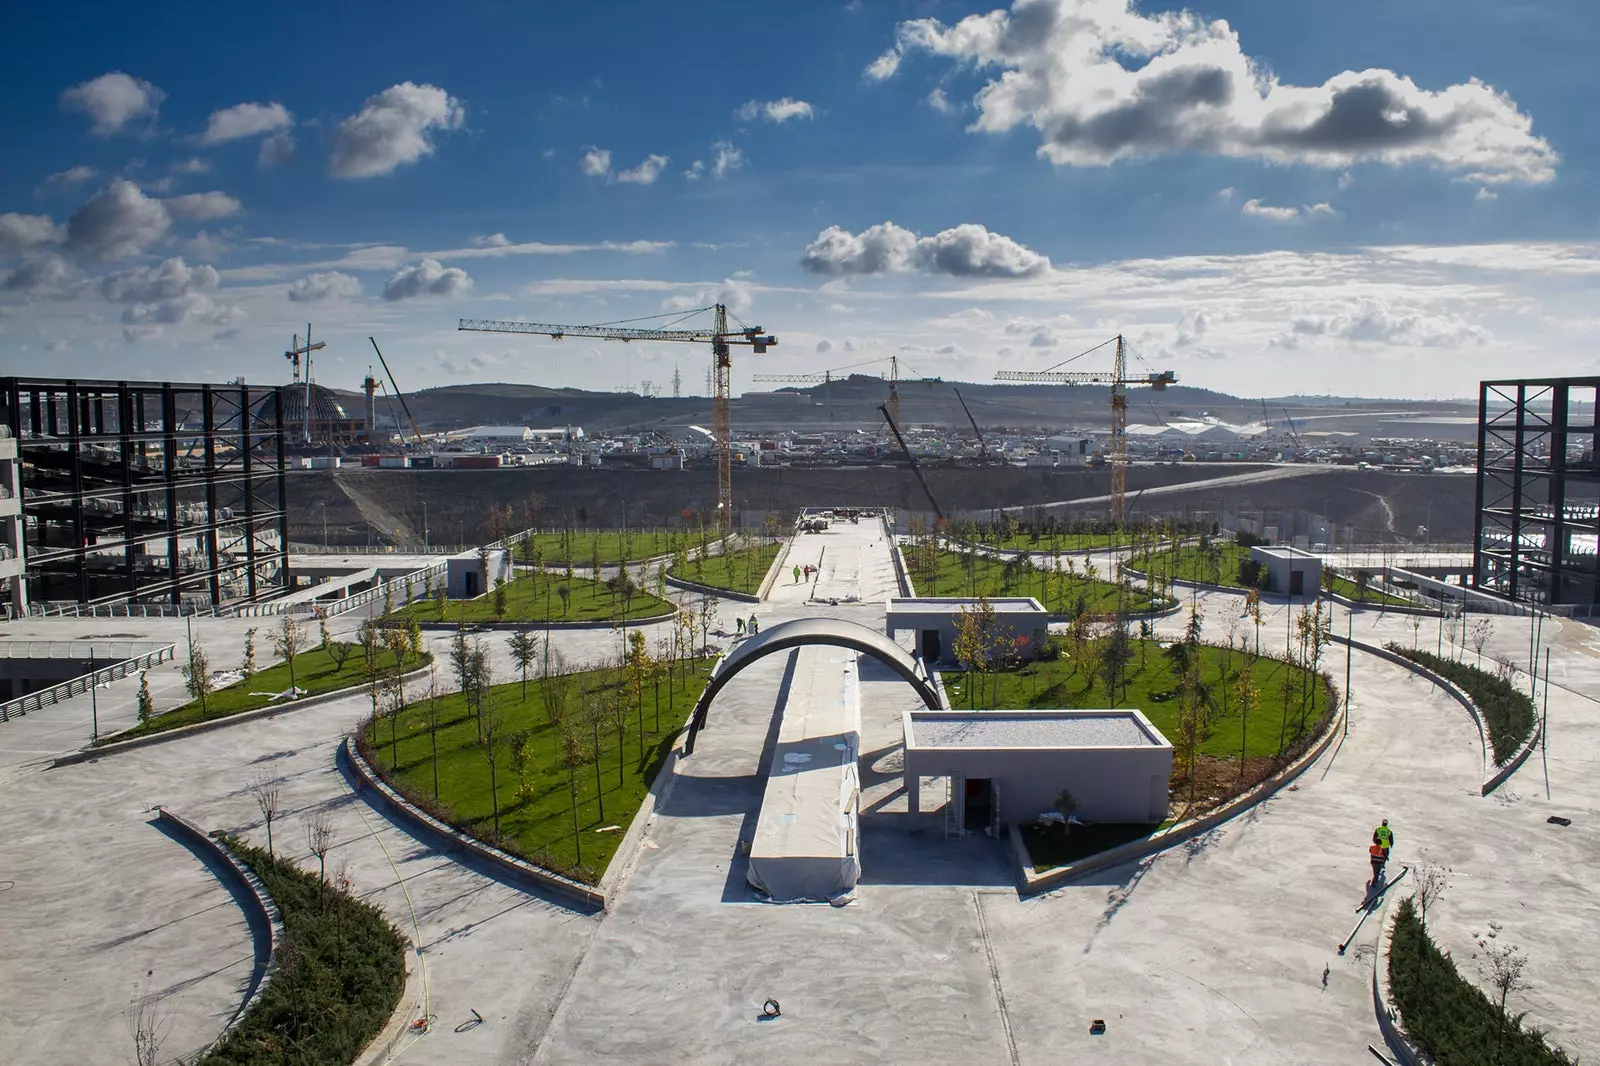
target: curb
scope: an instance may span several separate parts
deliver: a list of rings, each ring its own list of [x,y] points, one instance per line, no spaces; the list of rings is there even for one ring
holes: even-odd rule
[[[247,993],[239,1007],[207,1050],[216,1047],[234,1030],[250,1009],[262,996],[273,974],[277,949],[285,934],[280,911],[258,877],[222,841],[212,837],[187,820],[158,806],[156,820],[166,824],[183,837],[212,855],[228,870],[249,899],[254,901],[255,914],[246,916],[252,929],[255,954],[261,965],[261,978]]]
[[[757,601],[765,601],[782,570],[783,566],[789,555],[794,542],[794,535],[792,534],[784,539],[784,545],[782,550],[775,558],[772,565],[757,592]]]
[[[600,883],[600,889],[608,901],[614,900],[617,894],[629,878],[643,849],[644,839],[654,821],[658,807],[666,801],[677,778],[676,769],[682,754],[681,743],[675,743],[648,790],[645,798],[630,824]],[[692,709],[677,735],[680,739],[694,718]]]
[[[1269,798],[1298,777],[1321,757],[1339,733],[1338,727],[1346,715],[1343,707],[1331,719],[1321,738],[1295,761],[1270,778],[1213,811],[1148,838],[1119,846],[1086,858],[1077,863],[1054,868],[1042,874],[1034,874],[1031,866],[1023,865],[1021,894],[1027,896],[1051,889],[1084,874],[1155,854],[1211,829]]]
[[[422,974],[422,966],[418,961],[420,949],[414,944],[405,954],[406,978],[398,1003],[385,1025],[361,1050],[353,1060],[352,1066],[381,1066],[388,1061],[395,1049],[417,1018],[426,1018],[426,989]]]
[[[679,589],[714,596],[718,598],[728,599],[755,604],[761,602],[759,596],[702,584],[674,577],[669,574],[665,578],[666,584]]]
[[[1386,894],[1379,926],[1379,938],[1376,947],[1372,980],[1373,1003],[1378,1025],[1386,1044],[1404,1066],[1420,1066],[1418,1054],[1404,1035],[1398,1023],[1398,1012],[1393,1003],[1390,994],[1389,961],[1390,947],[1395,916],[1390,909],[1390,899]]]
[[[469,622],[464,625],[468,632],[479,630],[502,631],[510,632],[528,630],[556,629],[571,630],[613,628],[625,621],[618,619],[597,619],[573,621],[535,621],[521,622],[487,621]],[[630,627],[657,624],[673,620],[676,616],[676,611],[625,620],[626,625]],[[463,627],[460,623],[448,622],[419,622],[420,627],[425,631],[443,631],[454,632]]]
[[[547,870],[477,840],[432,816],[413,804],[381,779],[356,749],[354,735],[347,735],[340,748],[362,787],[375,791],[384,804],[408,821],[447,842],[446,850],[464,851],[514,879],[554,893],[586,907],[604,911],[607,904],[605,892]]]
[[[1524,763],[1541,738],[1542,726],[1537,720],[1529,738],[1515,754],[1502,765],[1493,763],[1487,728],[1480,711],[1467,693],[1452,682],[1421,664],[1389,650],[1331,634],[1333,643],[1346,644],[1398,664],[1444,690],[1465,708],[1472,717],[1479,734],[1484,770],[1484,778],[1480,786],[1480,795],[1485,796],[1497,788]]]
[[[364,684],[344,688],[290,702],[272,705],[122,741],[109,741],[101,745],[76,751],[55,758],[47,765],[48,769],[91,761],[164,742],[174,741],[198,734],[331,702],[364,691]],[[431,666],[425,665],[401,675],[402,682],[410,682],[425,675]]]

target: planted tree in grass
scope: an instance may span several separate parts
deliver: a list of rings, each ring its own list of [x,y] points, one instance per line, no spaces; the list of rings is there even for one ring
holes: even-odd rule
[[[521,672],[521,696],[525,703],[527,696],[528,670],[538,657],[538,637],[528,630],[520,630],[513,633],[506,641],[513,660]]]
[[[332,639],[327,623],[328,615],[326,609],[318,607],[315,612],[319,629],[319,647],[326,647],[332,643]]]
[[[503,618],[507,610],[508,591],[506,582],[502,582],[495,585],[492,595],[492,607],[494,616],[498,620]]]
[[[1496,1004],[1499,1014],[1499,1024],[1496,1028],[1495,1038],[1496,1042],[1494,1061],[1500,1061],[1506,1032],[1520,1027],[1521,1015],[1514,1022],[1507,1014],[1506,1005],[1509,993],[1527,990],[1528,984],[1523,975],[1528,960],[1526,954],[1512,944],[1495,942],[1503,927],[1498,922],[1489,921],[1489,932],[1476,938],[1483,957],[1479,963],[1480,972],[1497,994]]]
[[[1259,708],[1260,692],[1253,679],[1254,661],[1247,661],[1242,665],[1236,689],[1236,695],[1241,714],[1241,736],[1240,777],[1243,778],[1245,771],[1245,762],[1248,749],[1248,724],[1251,713]]]
[[[149,687],[147,671],[140,671],[137,698],[137,720],[142,725],[148,725],[154,716],[154,708],[153,699]]]
[[[426,651],[426,646],[423,631],[420,623],[415,615],[409,615],[406,619],[406,632],[409,644],[410,654],[420,661]]]
[[[214,689],[208,658],[203,646],[198,643],[193,643],[190,648],[187,664],[181,669],[186,688],[191,697],[199,703],[202,717],[206,716],[208,699]]]
[[[440,721],[440,710],[436,687],[430,677],[429,697],[423,707],[426,726],[429,735],[431,756],[433,793],[434,799],[438,801],[439,791],[438,735]]]
[[[369,619],[359,628],[358,635],[362,657],[362,669],[363,683],[368,693],[372,711],[371,743],[376,747],[377,741],[377,724],[382,683],[384,674],[381,659],[383,644],[378,627]]]
[[[697,621],[702,637],[702,654],[709,652],[709,632],[716,623],[718,615],[718,604],[714,597],[707,595],[701,597],[698,607],[697,616]]]
[[[333,641],[326,646],[327,653],[338,671],[342,672],[354,650],[354,645],[347,642]]]
[[[447,584],[445,580],[440,580],[433,590],[433,603],[437,622],[443,622],[445,617],[448,604],[448,595]]]
[[[562,727],[560,735],[560,751],[562,762],[568,773],[568,786],[571,805],[574,846],[577,866],[582,866],[581,841],[581,829],[579,816],[577,770],[585,760],[582,731],[573,723],[567,723]]]
[[[556,591],[562,603],[563,611],[563,619],[567,618],[569,609],[572,591],[570,585],[566,583],[562,583],[557,587]]]
[[[625,734],[630,710],[622,692],[615,688],[608,688],[602,704],[608,721],[616,734],[618,742],[619,788],[626,787],[625,755]]]
[[[589,730],[594,764],[598,807],[600,820],[605,821],[603,790],[601,774],[601,756],[600,737],[602,728],[606,725],[607,717],[600,685],[592,673],[586,671],[580,675],[581,719]]]
[[[263,776],[257,776],[250,785],[249,791],[263,817],[267,838],[269,857],[274,856],[273,843],[273,823],[280,809],[281,791],[281,781]]]
[[[291,615],[285,614],[280,616],[279,627],[272,637],[276,655],[284,661],[289,670],[291,699],[295,696],[296,685],[294,659],[304,648],[304,639],[302,627],[299,621]]]
[[[479,713],[479,742],[488,765],[491,787],[490,791],[494,831],[498,837],[500,830],[500,815],[498,801],[497,772],[497,755],[501,747],[501,734],[504,727],[504,718],[494,703],[492,692],[487,685],[484,704]],[[486,680],[493,680],[488,678],[490,668],[485,666]]]
[[[411,649],[411,643],[409,635],[404,629],[391,625],[383,628],[383,639],[385,647],[394,658],[394,667],[398,670],[403,664]]]
[[[246,630],[245,639],[240,669],[244,679],[248,679],[256,673],[255,648],[255,636],[258,627],[251,627]]]

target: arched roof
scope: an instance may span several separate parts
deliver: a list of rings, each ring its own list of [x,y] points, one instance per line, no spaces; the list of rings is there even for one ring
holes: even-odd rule
[[[683,751],[692,755],[696,733],[703,727],[709,707],[720,689],[752,663],[769,655],[807,645],[824,645],[842,647],[873,657],[893,670],[914,687],[928,708],[936,710],[943,707],[938,691],[919,669],[917,661],[897,643],[879,631],[857,623],[835,618],[821,617],[798,619],[779,623],[740,643],[724,658],[717,674],[709,683],[697,703]]]

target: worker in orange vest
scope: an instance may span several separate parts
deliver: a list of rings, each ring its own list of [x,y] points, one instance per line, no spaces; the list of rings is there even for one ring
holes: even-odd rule
[[[1386,850],[1381,844],[1374,842],[1369,849],[1370,860],[1373,872],[1373,883],[1381,883],[1384,879],[1384,870],[1387,856]]]

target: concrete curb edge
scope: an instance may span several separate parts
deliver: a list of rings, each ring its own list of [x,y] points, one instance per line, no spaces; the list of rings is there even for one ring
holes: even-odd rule
[[[278,945],[283,941],[284,929],[281,914],[265,885],[222,841],[208,835],[196,825],[166,809],[157,807],[157,820],[167,824],[182,836],[214,856],[232,875],[249,899],[253,900],[257,921],[249,923],[259,928],[252,935],[256,954],[261,961],[261,978],[248,992],[238,1008],[207,1050],[219,1045],[260,999],[273,975]]]
[[[476,839],[435,818],[412,803],[380,778],[357,750],[354,735],[347,735],[340,748],[363,787],[371,789],[388,806],[406,820],[447,841],[449,846],[466,852],[516,879],[553,892],[586,906],[604,910],[607,902],[604,892],[535,865]]]
[[[50,769],[94,760],[231,726],[324,704],[361,692],[365,685],[355,685],[287,703],[275,704],[123,741],[111,741],[96,747],[87,748],[56,757],[47,765]],[[425,665],[400,675],[403,682],[410,682],[426,674],[430,666]]]
[[[761,602],[759,596],[749,594],[702,584],[674,577],[669,574],[664,578],[668,585],[679,589],[713,596],[717,598],[728,599],[755,604]]]
[[[1340,733],[1339,727],[1346,715],[1342,707],[1331,719],[1322,737],[1295,761],[1266,780],[1215,810],[1150,837],[1101,852],[1070,865],[1054,868],[1042,874],[1031,874],[1031,866],[1022,867],[1022,896],[1033,895],[1059,886],[1084,874],[1155,854],[1209,830],[1268,799],[1297,778],[1320,758]]]
[[[361,1050],[353,1060],[352,1066],[382,1066],[389,1058],[414,1021],[425,1016],[426,995],[418,947],[414,945],[404,953],[406,977],[397,1005],[385,1025]]]
[[[535,631],[545,629],[560,630],[607,629],[617,627],[624,621],[617,618],[573,621],[530,621],[526,622],[482,621],[465,623],[468,633],[478,630],[513,632],[522,630]],[[670,621],[677,616],[675,611],[662,614],[628,619],[625,624],[629,627],[652,625]],[[446,622],[419,622],[420,627],[425,631],[455,631],[461,627],[460,623]]]
[[[1390,945],[1396,916],[1390,909],[1390,899],[1386,896],[1379,924],[1379,937],[1374,956],[1372,987],[1374,1007],[1377,1022],[1386,1044],[1404,1066],[1420,1066],[1418,1054],[1401,1030],[1398,1012],[1393,1003],[1390,993],[1389,966]]]

